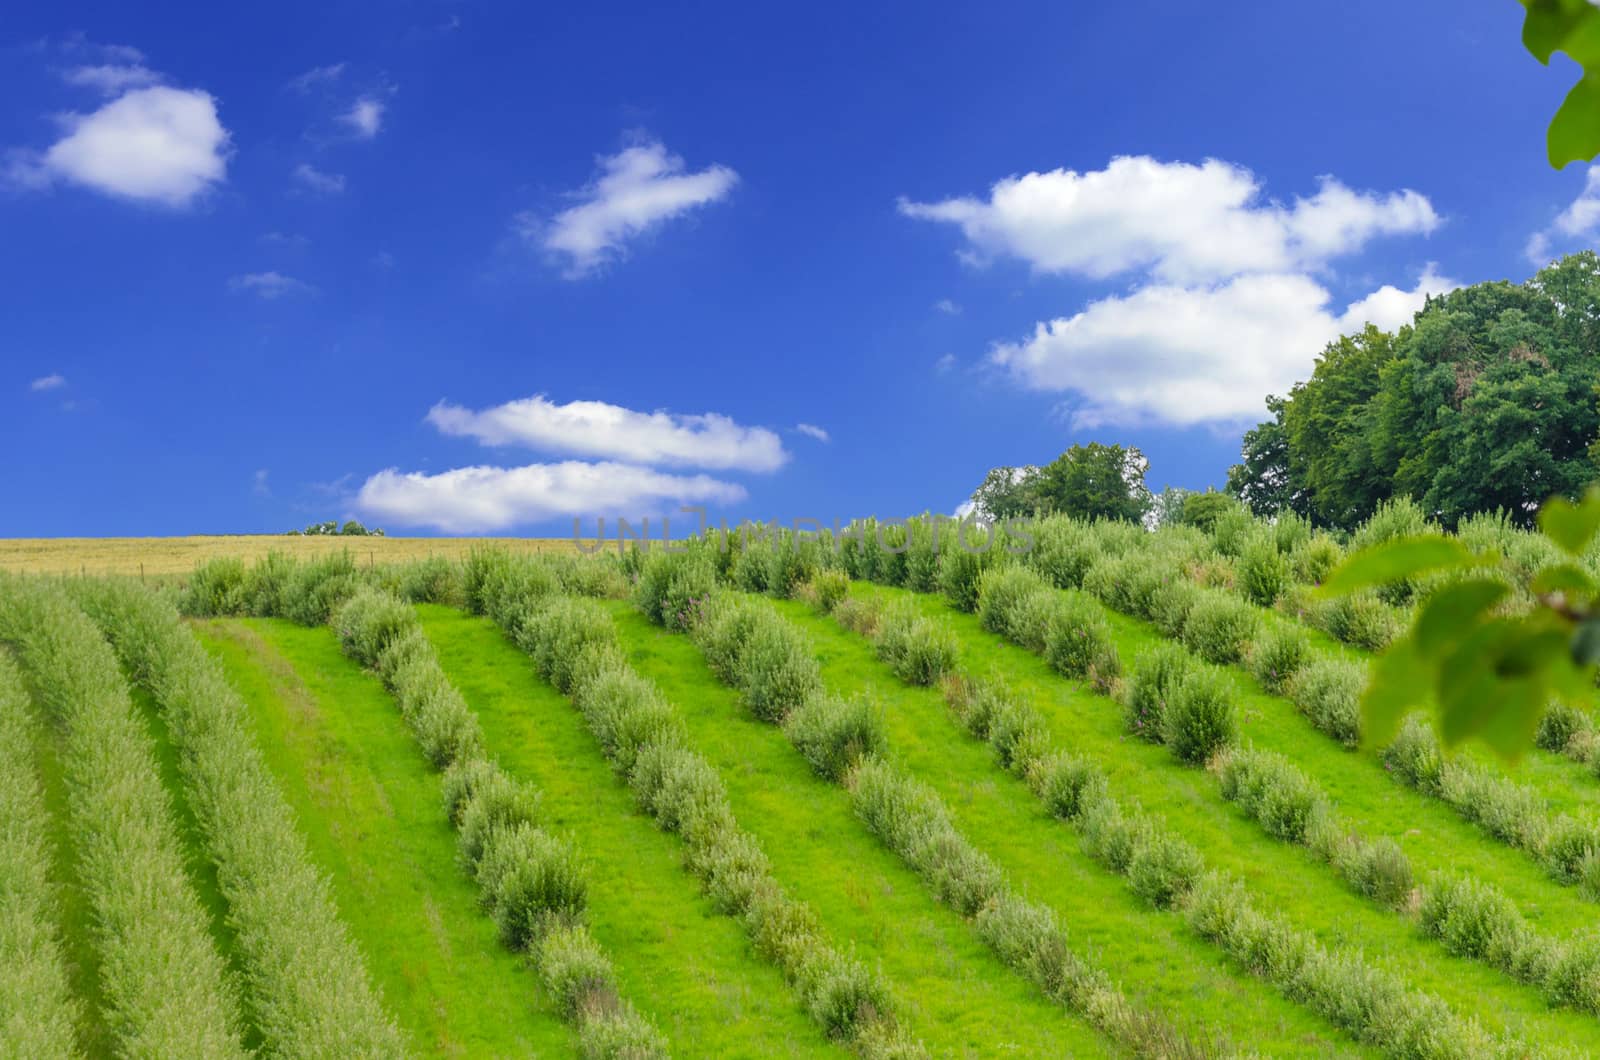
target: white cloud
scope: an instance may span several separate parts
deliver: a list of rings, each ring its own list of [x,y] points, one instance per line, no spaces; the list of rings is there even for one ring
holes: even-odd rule
[[[206,92],[158,86],[131,90],[90,114],[66,116],[67,134],[40,155],[13,167],[12,176],[33,185],[46,185],[57,179],[79,184],[113,196],[179,207],[191,202],[225,177],[229,136],[218,118],[214,99]]]
[[[374,138],[380,130],[386,109],[386,103],[372,96],[362,96],[348,110],[339,115],[339,120],[350,128],[359,138],[366,139]]]
[[[30,384],[29,389],[33,392],[41,392],[59,389],[65,386],[67,382],[64,376],[57,373],[34,379]]]
[[[346,178],[341,174],[324,172],[307,163],[300,163],[292,171],[293,179],[308,190],[320,194],[329,195],[344,192],[346,185]]]
[[[230,278],[229,286],[232,291],[252,293],[265,300],[274,300],[287,295],[308,293],[313,293],[315,289],[301,280],[273,271],[240,275]]]
[[[365,513],[393,524],[430,527],[446,533],[491,532],[562,517],[614,516],[631,517],[671,512],[684,503],[733,504],[746,499],[744,488],[703,475],[680,476],[618,463],[569,461],[509,468],[478,466],[455,469],[436,474],[389,469],[371,476],[360,489],[355,503]]]
[[[1265,395],[1282,392],[1309,373],[1316,355],[1338,335],[1359,329],[1367,320],[1389,329],[1407,321],[1426,296],[1455,286],[1429,268],[1410,293],[1387,285],[1336,315],[1329,310],[1330,293],[1308,276],[1290,273],[1244,275],[1211,287],[1152,286],[1092,302],[1076,315],[1038,324],[1032,336],[1019,342],[996,344],[989,357],[1031,389],[1074,394],[1073,420],[1078,427],[1155,421],[1181,426],[1209,423],[1242,424],[1261,417]]]
[[[1550,263],[1553,257],[1552,246],[1558,244],[1569,245],[1578,240],[1593,241],[1600,232],[1600,166],[1592,166],[1588,169],[1584,188],[1577,198],[1557,216],[1550,226],[1533,234],[1526,245],[1525,252],[1530,262],[1541,267]]]
[[[253,491],[257,496],[270,497],[271,493],[269,482],[269,469],[259,469],[254,472],[253,479]]]
[[[598,401],[575,401],[558,406],[541,395],[475,411],[443,401],[433,407],[425,419],[445,434],[472,437],[489,446],[522,445],[542,450],[639,463],[768,472],[781,467],[789,457],[777,434],[764,428],[741,426],[728,417],[716,413],[677,415],[662,411],[645,413]]]
[[[957,315],[961,313],[961,306],[950,299],[942,299],[935,303],[934,308],[938,311],[947,315]]]
[[[947,353],[941,356],[935,363],[935,371],[940,374],[944,374],[952,370],[958,363],[957,359],[954,354]]]
[[[1075,273],[1102,279],[1127,271],[1147,269],[1165,283],[1210,283],[1246,272],[1278,273],[1314,268],[1339,255],[1353,252],[1377,234],[1430,233],[1440,221],[1426,197],[1410,189],[1385,195],[1354,191],[1328,176],[1311,198],[1296,198],[1292,206],[1262,200],[1260,183],[1248,169],[1213,159],[1200,164],[1161,162],[1147,156],[1115,157],[1104,170],[1081,173],[1065,169],[1009,177],[994,184],[987,201],[965,196],[934,203],[899,202],[899,208],[906,216],[957,224],[968,239],[967,258],[978,262],[1001,254],[1017,257],[1044,273]]]
[[[77,66],[63,71],[62,78],[70,84],[93,88],[109,95],[117,95],[128,89],[157,84],[164,80],[163,76],[139,63],[129,64],[105,64]]]
[[[583,202],[557,214],[548,224],[529,214],[518,215],[516,227],[523,238],[540,243],[547,251],[568,257],[567,276],[575,279],[625,255],[625,242],[682,214],[725,197],[739,180],[735,171],[719,164],[695,173],[684,172],[684,159],[670,154],[660,142],[649,142],[627,148],[617,154],[598,158],[601,174],[579,194]]]
[[[341,62],[312,68],[293,78],[287,84],[288,88],[301,93],[306,93],[316,86],[333,82],[340,78],[346,67],[346,63]]]
[[[795,430],[800,433],[808,436],[825,443],[830,442],[830,435],[825,429],[808,423],[800,423],[795,426]]]

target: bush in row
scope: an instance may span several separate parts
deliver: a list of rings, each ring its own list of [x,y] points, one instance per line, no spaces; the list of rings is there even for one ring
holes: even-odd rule
[[[981,624],[985,630],[1011,639],[1016,631],[1025,629],[1025,624],[1016,617],[1017,610],[1025,598],[1048,594],[1049,587],[1037,571],[1014,563],[992,567],[984,572],[979,581],[977,611]]]
[[[1467,1058],[1521,1055],[1522,1046],[1512,1043],[1500,1048],[1476,1022],[1459,1018],[1434,996],[1407,989],[1399,980],[1356,955],[1329,953],[1308,933],[1297,930],[1284,919],[1266,914],[1252,907],[1237,883],[1217,873],[1202,878],[1191,892],[1185,918],[1199,934],[1218,943],[1257,976],[1273,984],[1280,992],[1312,1008],[1362,1041],[1392,1056],[1411,1058]]]
[[[1254,608],[1221,589],[1202,594],[1189,611],[1183,629],[1183,642],[1204,659],[1219,664],[1235,663],[1242,659],[1247,646],[1254,638],[1259,620]]]
[[[838,783],[864,756],[884,754],[887,744],[881,712],[868,701],[861,698],[846,700],[820,691],[789,713],[783,724],[786,735],[819,775]]]
[[[1259,606],[1270,607],[1290,584],[1292,572],[1289,561],[1270,538],[1262,537],[1248,543],[1239,554],[1237,569],[1238,573],[1237,588],[1246,599]]]
[[[878,621],[875,643],[877,653],[903,681],[918,685],[932,685],[956,667],[958,654],[957,642],[953,633],[945,626],[920,615],[912,602],[907,601],[884,610]]]
[[[703,620],[694,628],[694,634],[712,667],[722,679],[740,689],[747,707],[760,719],[777,722],[821,687],[820,671],[806,637],[768,605],[728,598],[715,598],[707,606]]]
[[[1167,706],[1181,681],[1198,668],[1195,659],[1180,645],[1163,641],[1137,657],[1123,689],[1125,722],[1130,732],[1152,742],[1163,742]]]
[[[384,1054],[402,1048],[399,1033],[382,1008],[357,948],[348,937],[324,880],[317,874],[290,809],[244,723],[249,709],[168,602],[135,583],[74,583],[75,593],[110,637],[125,667],[150,689],[177,753],[184,788],[224,899],[256,1024],[269,1048],[281,1052],[330,1053],[346,1049]],[[391,600],[407,621],[416,622],[410,607],[371,591],[345,605],[364,607],[368,616],[346,650],[367,650],[369,661],[400,629],[384,605]]]
[[[1049,583],[1059,588],[1081,588],[1085,575],[1098,557],[1099,552],[1092,540],[1087,525],[1065,516],[1053,516],[1040,521],[1034,527],[1034,547],[1028,555],[1028,562],[1046,578]]]
[[[0,1038],[4,1051],[16,1057],[67,1058],[76,1055],[73,1033],[81,1012],[69,985],[57,923],[58,909],[52,883],[54,869],[49,817],[33,762],[34,734],[21,676],[6,653],[0,650],[0,820],[7,822],[0,833],[0,916]]]
[[[592,600],[567,596],[555,596],[545,599],[527,612],[517,626],[513,638],[531,658],[537,671],[559,691],[566,695],[573,692],[576,668],[584,656],[585,648],[615,646],[617,642],[614,622],[604,606]]]
[[[995,549],[974,553],[958,547],[945,550],[941,555],[938,578],[938,588],[948,602],[958,610],[970,613],[978,610],[982,580],[985,572],[996,564]]]
[[[1236,692],[1227,675],[1214,669],[1200,668],[1186,675],[1174,688],[1165,706],[1162,721],[1162,740],[1180,760],[1193,764],[1204,764],[1214,753],[1236,742],[1238,725],[1234,701]]]
[[[1319,731],[1348,747],[1358,747],[1362,737],[1360,698],[1366,682],[1366,668],[1357,661],[1330,657],[1318,657],[1306,662],[1287,683],[1287,690],[1291,699]]]
[[[117,659],[92,622],[53,585],[0,574],[0,638],[15,647],[40,706],[64,734],[63,755],[69,830],[97,953],[104,1017],[118,1052],[126,1055],[243,1057],[236,1000],[224,977],[224,964],[212,940],[208,916],[190,882],[172,806],[161,781],[154,748],[145,725],[135,713]]]
[[[587,886],[584,871],[572,847],[532,824],[520,822],[490,830],[474,872],[506,946],[519,951],[527,950],[555,926],[574,926],[581,922],[586,906]]]
[[[1120,659],[1111,636],[1110,628],[1099,605],[1088,595],[1058,594],[1046,628],[1044,651],[1046,659],[1057,672],[1070,677],[1093,677],[1097,686],[1106,691],[1121,672]]]
[[[840,570],[824,570],[819,572],[810,580],[811,593],[815,606],[823,613],[834,613],[838,607],[846,601],[849,596],[850,583],[848,575]]]
[[[1315,819],[1331,814],[1331,807],[1319,787],[1283,755],[1247,747],[1234,749],[1221,758],[1219,772],[1222,795],[1238,805],[1273,837],[1290,842],[1304,844]]]
[[[869,638],[876,638],[884,608],[879,598],[849,597],[838,602],[833,609],[832,614],[836,621],[847,630]]]
[[[1249,669],[1260,685],[1268,692],[1276,695],[1285,692],[1293,679],[1311,658],[1310,638],[1301,630],[1285,624],[1268,629],[1251,644],[1247,657]]]

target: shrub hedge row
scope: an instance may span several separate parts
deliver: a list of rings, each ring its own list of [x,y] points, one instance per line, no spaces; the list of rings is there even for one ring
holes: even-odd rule
[[[666,1043],[657,1029],[621,996],[610,963],[585,926],[586,871],[572,845],[538,826],[538,793],[504,773],[484,752],[476,718],[445,675],[411,605],[390,594],[369,587],[351,596],[332,618],[342,646],[352,658],[373,668],[391,691],[424,751],[445,772],[442,785],[446,812],[456,828],[463,866],[479,885],[485,903],[507,947],[527,955],[564,1016],[576,1025],[581,1053],[595,1060],[642,1060],[666,1056]],[[483,566],[474,593],[525,591],[530,583],[518,574],[547,567],[518,561],[495,569]],[[487,595],[477,595],[479,606],[499,603]],[[518,623],[518,636],[531,635]]]
[[[1104,615],[1094,600],[1073,590],[1055,589],[1033,568],[1016,564],[1002,564],[986,570],[980,578],[977,611],[984,627],[1029,650],[1042,654],[1055,670],[1067,677],[1084,678],[1103,693],[1110,693],[1122,672],[1122,664]]]
[[[640,805],[665,830],[679,834],[688,848],[686,862],[720,911],[741,921],[757,952],[776,965],[799,994],[812,1018],[831,1036],[850,1043],[863,1057],[892,1058],[924,1056],[923,1049],[898,1026],[894,1002],[882,977],[830,943],[810,907],[783,892],[753,836],[738,827],[716,768],[688,747],[680,717],[654,686],[632,670],[618,646],[611,617],[590,602],[551,597],[539,601],[533,613],[507,622],[541,674],[553,683],[561,682],[611,762],[628,783]],[[782,711],[821,769],[844,769],[854,753],[864,753],[880,730],[851,704],[811,697]],[[745,653],[745,648],[761,639],[756,625],[720,609],[721,601],[712,597],[696,622],[721,613],[727,623],[729,666],[752,664],[769,678],[775,666],[772,651]],[[651,608],[650,599],[663,599],[675,577],[661,577],[663,568],[689,569],[679,558],[645,558],[638,586],[657,585],[661,590],[637,591],[636,601],[661,624],[675,623],[675,610]],[[770,680],[758,685],[764,706],[785,701]]]
[[[34,760],[34,726],[22,678],[7,652],[0,648],[0,821],[6,822],[0,834],[0,952],[0,1052],[17,1057],[66,1058],[78,1055],[74,1042],[80,1007],[71,994],[56,920],[59,910],[51,879],[53,872],[50,822]]]
[[[244,977],[246,1003],[267,1050],[277,1056],[395,1055],[405,1051],[398,1029],[382,1007],[359,952],[340,920],[326,881],[315,871],[290,809],[250,735],[245,704],[169,603],[134,582],[73,582],[77,599],[109,638],[128,673],[151,692],[175,747],[185,792],[225,900]]]
[[[208,915],[189,881],[171,802],[161,783],[152,741],[131,703],[115,655],[91,620],[53,584],[0,574],[0,638],[13,645],[44,710],[62,730],[69,833],[91,918],[104,1018],[120,1055],[140,1056],[243,1057],[237,999],[225,977],[223,962],[210,936]]]

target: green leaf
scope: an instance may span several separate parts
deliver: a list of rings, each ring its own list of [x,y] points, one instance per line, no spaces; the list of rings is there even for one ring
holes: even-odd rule
[[[1434,669],[1424,662],[1411,639],[1407,637],[1393,642],[1385,652],[1374,660],[1370,667],[1367,685],[1362,697],[1363,741],[1368,747],[1384,747],[1392,739],[1405,715],[1429,700],[1434,681]]]
[[[1552,498],[1539,511],[1539,524],[1544,533],[1571,555],[1581,556],[1600,528],[1600,490],[1592,486],[1577,505],[1561,497]],[[1600,123],[1595,128],[1600,131]]]
[[[1570,162],[1591,160],[1600,152],[1600,77],[1595,73],[1587,73],[1571,89],[1554,116],[1547,130],[1547,157],[1553,168],[1560,169]]]
[[[1547,64],[1555,51],[1565,50],[1587,23],[1595,18],[1595,10],[1586,0],[1523,0],[1526,12],[1522,33],[1523,46],[1542,63]]]
[[[1363,550],[1350,557],[1330,574],[1318,591],[1322,595],[1337,595],[1434,571],[1473,564],[1481,561],[1455,539],[1438,534],[1429,534],[1395,539]]]
[[[1559,169],[1568,162],[1593,158],[1600,150],[1600,11],[1587,0],[1523,0],[1526,12],[1522,33],[1523,44],[1540,62],[1547,65],[1555,51],[1564,52],[1584,70],[1584,75],[1570,91],[1547,130],[1547,153],[1552,166]]]
[[[1509,590],[1505,583],[1488,579],[1470,579],[1446,585],[1435,592],[1423,606],[1415,623],[1413,635],[1418,653],[1425,657],[1439,654],[1468,633],[1490,609],[1507,595]]]
[[[1569,563],[1561,563],[1539,570],[1530,582],[1530,590],[1537,594],[1560,592],[1566,594],[1575,594],[1587,597],[1595,595],[1597,588],[1595,581],[1587,572],[1577,565]]]

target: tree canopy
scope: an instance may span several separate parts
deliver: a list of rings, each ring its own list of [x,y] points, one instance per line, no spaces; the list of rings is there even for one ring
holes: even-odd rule
[[[1371,327],[1328,344],[1309,379],[1267,402],[1272,416],[1245,435],[1241,463],[1230,469],[1227,489],[1260,515],[1292,510],[1324,526],[1351,529],[1390,497],[1411,497],[1447,526],[1476,511],[1504,509],[1522,526],[1531,526],[1538,506],[1551,496],[1575,496],[1597,475],[1596,444],[1600,423],[1596,396],[1600,375],[1600,258],[1588,251],[1562,258],[1523,284],[1483,283],[1430,298],[1411,324],[1392,334]]]
[[[1145,481],[1150,462],[1138,448],[1092,442],[1086,445],[1074,445],[1046,466],[1000,467],[991,470],[971,497],[974,511],[982,517],[1000,520],[1027,515],[1058,513],[1089,519],[1098,518],[1139,521],[1151,507],[1152,498]]]

